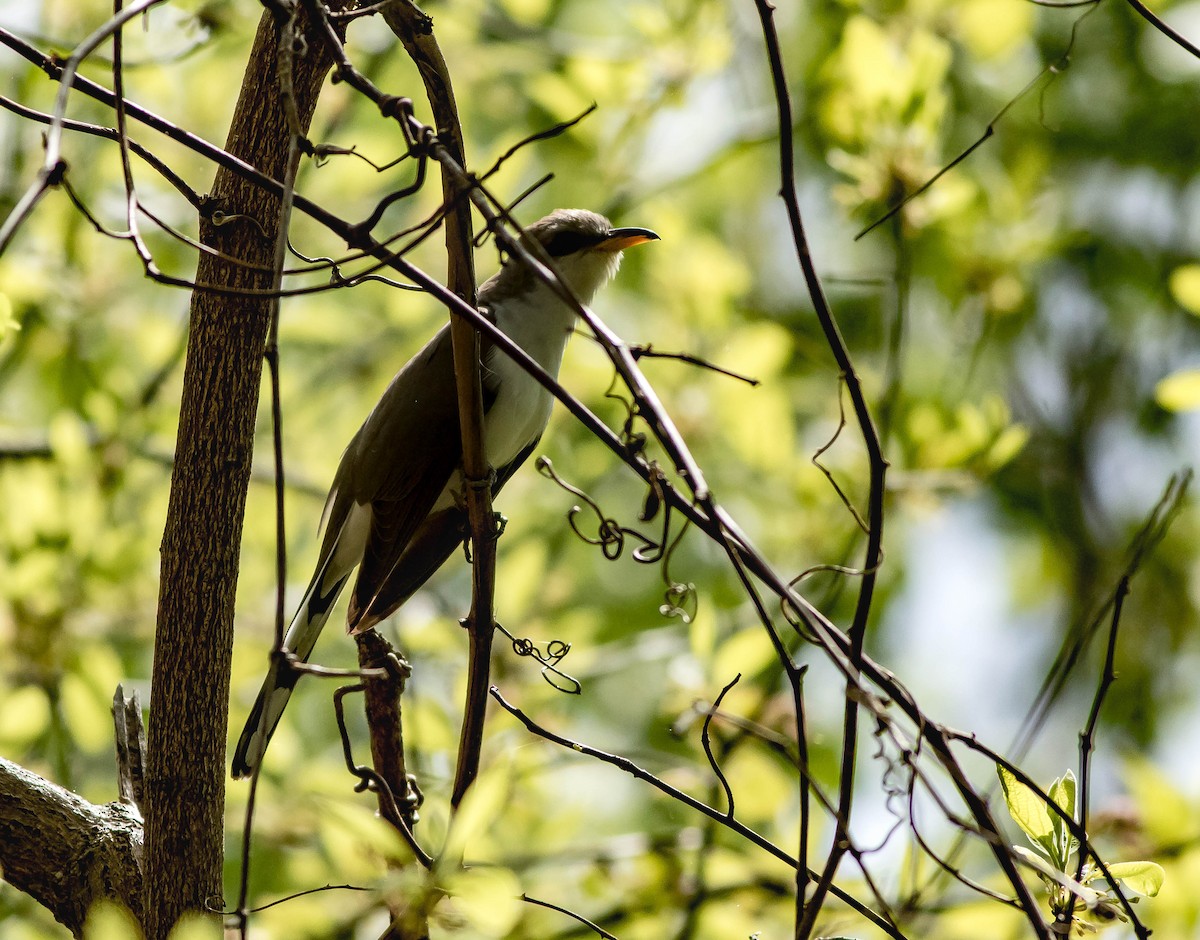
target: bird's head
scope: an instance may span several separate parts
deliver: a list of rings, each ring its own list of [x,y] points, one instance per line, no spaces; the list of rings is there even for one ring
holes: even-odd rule
[[[658,235],[649,229],[632,227],[616,228],[602,215],[582,209],[559,209],[525,228],[525,241],[535,241],[550,256],[561,275],[585,304],[590,304],[597,290],[617,272],[624,249],[658,239]],[[499,294],[522,292],[539,284],[534,274],[518,261],[510,258],[489,284]]]

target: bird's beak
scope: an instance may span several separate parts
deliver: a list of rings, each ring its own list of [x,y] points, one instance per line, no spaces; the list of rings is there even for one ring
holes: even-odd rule
[[[595,247],[599,250],[609,252],[619,252],[636,245],[661,239],[656,233],[646,228],[627,227],[614,229]]]

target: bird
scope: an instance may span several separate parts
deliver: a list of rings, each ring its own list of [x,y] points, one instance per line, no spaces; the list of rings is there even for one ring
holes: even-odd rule
[[[314,574],[284,638],[284,648],[302,662],[309,660],[319,635],[355,568],[359,570],[347,605],[347,631],[353,635],[370,629],[396,611],[436,572],[470,533],[463,497],[462,452],[450,330],[448,323],[397,373],[342,455],[322,515],[323,538]],[[537,446],[551,415],[553,396],[486,336],[480,336],[484,450],[495,474],[492,492],[498,492]],[[556,377],[577,316],[572,308],[520,260],[508,254],[501,267],[478,291],[479,307],[492,322],[551,375]],[[523,239],[539,244],[580,301],[589,305],[599,288],[616,274],[624,249],[659,239],[655,232],[641,227],[614,227],[605,216],[583,209],[559,209],[525,228]],[[300,674],[275,657],[238,741],[231,766],[234,778],[249,777],[259,764]]]

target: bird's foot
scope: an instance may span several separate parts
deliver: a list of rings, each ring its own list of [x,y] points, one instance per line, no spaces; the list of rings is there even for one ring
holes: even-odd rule
[[[488,534],[488,538],[493,541],[497,540],[503,535],[508,523],[508,519],[501,512],[493,512],[493,530]],[[472,564],[473,560],[471,550],[471,534],[469,530],[464,533],[463,540],[463,549],[467,564]]]

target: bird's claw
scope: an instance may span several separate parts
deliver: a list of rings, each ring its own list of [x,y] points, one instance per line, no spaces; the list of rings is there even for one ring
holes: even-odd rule
[[[493,527],[491,532],[487,536],[490,540],[496,541],[504,534],[509,520],[502,513],[493,512]],[[473,560],[471,550],[471,545],[472,537],[470,531],[465,531],[463,538],[463,547],[465,559],[468,564],[472,564]]]

